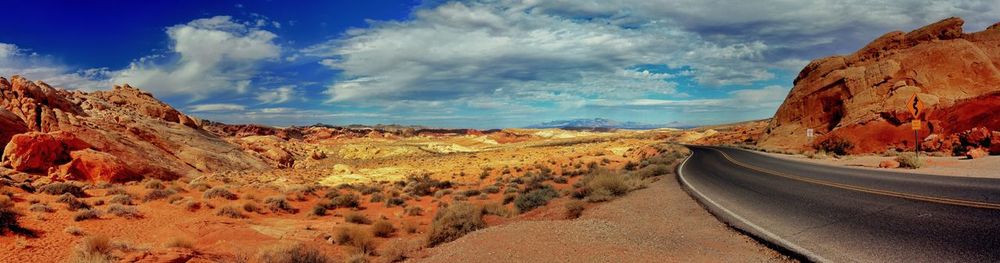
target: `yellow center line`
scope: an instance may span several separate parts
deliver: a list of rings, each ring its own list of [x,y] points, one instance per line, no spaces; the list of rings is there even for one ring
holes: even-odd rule
[[[726,159],[735,164],[752,170],[780,177],[799,181],[843,189],[894,197],[922,201],[944,204],[970,207],[1000,210],[1000,204],[947,198],[928,196],[906,193],[857,186],[833,182],[787,174],[746,164],[736,160],[723,151],[713,148],[709,148],[722,154]]]

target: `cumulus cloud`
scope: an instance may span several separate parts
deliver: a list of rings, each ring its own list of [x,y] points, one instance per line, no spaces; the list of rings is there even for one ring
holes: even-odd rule
[[[0,43],[0,76],[8,77],[14,75],[19,75],[32,80],[40,80],[56,87],[89,91],[101,89],[108,89],[112,86],[107,79],[110,74],[109,70],[105,68],[75,70],[58,62],[50,57],[25,50],[14,44]]]
[[[255,99],[264,104],[278,104],[288,102],[297,97],[301,96],[299,92],[294,85],[286,85],[273,89],[260,91]]]
[[[167,28],[166,32],[172,43],[171,50],[172,54],[163,57],[153,56],[137,60],[130,64],[129,68],[116,72],[112,81],[116,83],[126,83],[146,89],[160,96],[185,96],[195,100],[203,99],[208,96],[225,92],[246,93],[258,73],[262,63],[279,57],[281,49],[274,41],[277,36],[273,33],[253,25],[238,22],[227,16],[217,16],[210,18],[200,19]]]

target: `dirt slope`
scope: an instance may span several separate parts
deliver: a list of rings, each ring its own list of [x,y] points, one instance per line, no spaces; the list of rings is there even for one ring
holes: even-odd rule
[[[730,229],[709,214],[685,193],[680,188],[673,176],[667,176],[649,187],[632,193],[625,197],[586,211],[581,218],[569,221],[522,221],[474,232],[458,240],[430,250],[430,256],[415,262],[717,262],[721,261],[756,262],[784,262],[789,260],[745,236]]]

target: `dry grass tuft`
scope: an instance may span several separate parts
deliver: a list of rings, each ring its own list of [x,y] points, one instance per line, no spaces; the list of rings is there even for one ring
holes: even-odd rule
[[[203,198],[207,199],[220,198],[230,200],[236,200],[240,198],[237,195],[222,187],[216,187],[211,189],[204,192],[203,194]]]
[[[373,224],[371,229],[374,236],[384,238],[392,236],[397,230],[392,223],[385,220],[379,220]]]
[[[335,242],[340,245],[347,245],[358,249],[367,254],[374,252],[375,246],[374,239],[369,231],[365,231],[361,227],[353,226],[346,227],[337,228],[333,237]]]
[[[428,235],[428,246],[432,247],[442,243],[449,242],[454,240],[469,233],[487,227],[482,218],[482,209],[474,205],[463,202],[455,202],[449,206],[438,211],[432,223],[430,231]]]
[[[221,216],[226,217],[238,219],[247,218],[247,216],[243,214],[240,210],[233,206],[227,206],[220,208],[216,213],[217,216]]]
[[[294,245],[273,247],[262,252],[259,257],[259,262],[274,263],[323,263],[332,262],[334,261],[315,248],[299,243]]]
[[[363,214],[355,212],[351,212],[344,216],[346,222],[357,224],[370,224],[373,222],[368,217]]]

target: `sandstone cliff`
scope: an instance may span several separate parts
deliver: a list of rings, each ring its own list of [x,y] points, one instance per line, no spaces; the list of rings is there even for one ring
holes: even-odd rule
[[[914,93],[927,104],[927,111],[917,118],[924,120],[920,136],[921,141],[956,139],[959,133],[978,127],[1000,131],[1000,74],[1000,23],[977,33],[964,33],[962,27],[964,21],[959,18],[949,18],[907,33],[897,31],[885,34],[854,53],[843,56],[833,56],[814,60],[800,72],[790,93],[776,113],[759,145],[766,148],[807,148],[810,143],[805,134],[807,129],[814,129],[821,140],[834,136],[847,139],[855,145],[851,152],[881,152],[889,148],[908,148],[914,146],[914,137],[909,122],[914,118],[905,107],[906,102]],[[937,150],[950,151],[950,145],[939,145]]]
[[[5,145],[3,152],[3,165],[19,171],[47,175],[57,180],[63,179],[101,181],[121,181],[147,177],[170,179],[207,172],[262,169],[270,168],[265,161],[245,153],[237,146],[201,129],[199,121],[154,98],[151,94],[129,86],[117,86],[113,90],[92,92],[68,91],[54,88],[42,82],[33,82],[15,75],[10,80],[0,77],[0,145]]]

